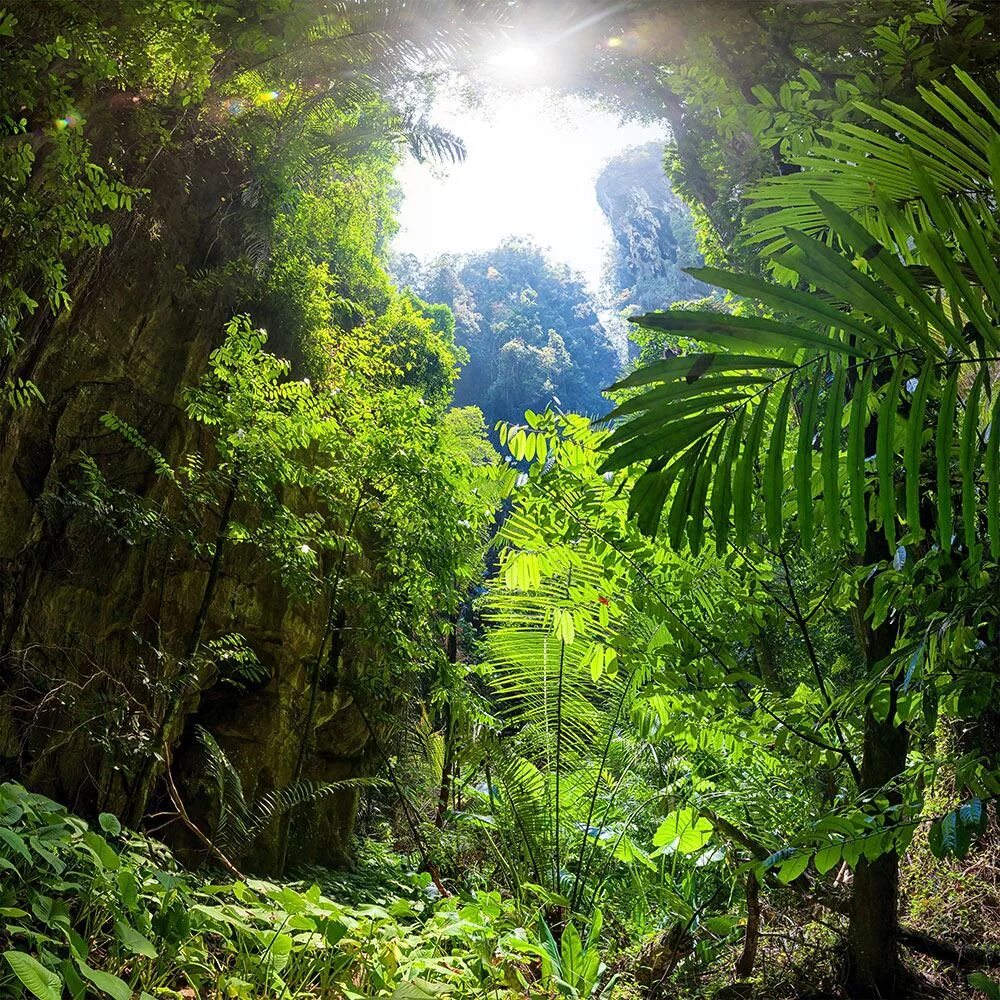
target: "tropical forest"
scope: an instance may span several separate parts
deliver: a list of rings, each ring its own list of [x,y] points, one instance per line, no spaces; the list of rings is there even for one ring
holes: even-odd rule
[[[0,997],[24,1000],[1000,1000],[1000,8],[996,0],[0,0]]]

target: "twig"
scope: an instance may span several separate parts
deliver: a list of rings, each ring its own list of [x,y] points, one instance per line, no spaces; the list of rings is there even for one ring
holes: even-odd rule
[[[182,822],[189,830],[223,866],[228,872],[240,881],[245,881],[246,878],[233,863],[194,822],[187,812],[172,775],[170,750],[168,745],[163,745],[165,778],[168,792],[172,802]]]

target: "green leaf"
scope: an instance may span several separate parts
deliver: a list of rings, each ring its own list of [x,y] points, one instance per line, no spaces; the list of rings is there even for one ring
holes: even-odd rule
[[[990,542],[990,550],[994,559],[1000,559],[1000,390],[996,390],[996,395],[990,420],[985,462],[987,485],[987,505],[988,531]]]
[[[753,503],[754,468],[759,452],[770,390],[766,390],[755,408],[744,447],[737,464],[734,491],[734,525],[737,543],[744,546],[748,540]]]
[[[756,278],[731,273],[708,267],[687,269],[690,274],[704,282],[728,289],[746,297],[781,310],[807,321],[851,331],[860,337],[859,353],[863,353],[867,344],[875,344],[892,349],[893,345],[873,327],[848,313],[829,304],[817,295],[766,282]]]
[[[16,950],[4,951],[4,957],[23,986],[38,1000],[60,1000],[62,993],[62,979],[58,974],[48,969],[30,955]]]
[[[783,360],[755,355],[697,353],[674,357],[646,365],[613,384],[606,391],[610,392],[625,388],[630,388],[657,382],[665,382],[683,378],[688,385],[707,374],[715,374],[726,371],[750,371],[760,369],[793,368],[794,364]],[[637,317],[630,320],[637,325],[644,325],[641,321],[645,317]]]
[[[672,549],[680,549],[684,526],[690,510],[690,498],[699,473],[707,441],[701,441],[694,449],[685,456],[686,464],[677,487],[668,517],[667,530],[668,536]]]
[[[705,506],[709,483],[715,474],[725,436],[724,429],[720,429],[692,487],[690,503],[690,518],[688,522],[688,537],[692,553],[696,555],[700,552],[704,531],[706,516]]]
[[[789,884],[800,876],[807,869],[811,855],[807,852],[798,852],[783,862],[778,869],[777,874],[778,880],[784,884]]]
[[[607,440],[606,446],[612,448],[652,429],[660,429],[671,424],[676,425],[682,417],[686,417],[694,413],[703,413],[711,409],[717,409],[731,403],[738,402],[746,398],[746,394],[737,392],[695,395],[691,398],[681,399],[663,405],[646,399],[656,394],[651,392],[631,402],[649,402],[646,414],[620,424]]]
[[[968,980],[969,985],[983,993],[988,1000],[1000,1000],[1000,982],[991,979],[981,972],[975,972],[969,975]]]
[[[935,440],[936,458],[936,475],[939,543],[942,551],[949,551],[952,543],[952,498],[950,474],[951,453],[954,429],[954,422],[961,365],[952,367],[947,377],[941,399]]]
[[[103,812],[98,817],[99,824],[104,832],[114,836],[119,836],[122,830],[122,826],[117,816],[111,813]]]
[[[842,852],[840,844],[832,844],[817,851],[814,857],[814,863],[817,870],[820,874],[824,874],[832,869],[841,859]]]
[[[979,400],[988,369],[984,364],[980,369],[965,399],[965,410],[962,423],[959,458],[962,486],[962,501],[963,523],[966,548],[970,553],[977,547],[977,501],[975,477],[979,462],[978,426],[980,411]]]
[[[739,316],[711,311],[683,310],[672,310],[668,312],[648,314],[634,318],[633,322],[644,327],[738,348],[750,344],[767,349],[784,350],[791,348],[810,348],[856,355],[860,349],[848,345],[835,338],[806,328],[759,317]]]
[[[32,861],[32,856],[25,842],[21,836],[6,827],[0,826],[0,839],[29,862]]]
[[[751,388],[765,386],[772,381],[773,376],[769,374],[759,375],[735,374],[737,375],[713,375],[700,378],[692,383],[682,379],[665,382],[656,382],[653,386],[640,392],[621,402],[605,419],[610,421],[642,411],[683,399],[696,399],[717,390],[731,390],[735,388]]]
[[[126,948],[136,954],[151,958],[156,958],[158,954],[156,949],[148,939],[124,920],[116,920],[115,925],[116,935]]]
[[[645,435],[618,446],[601,465],[599,472],[616,471],[638,462],[659,457],[676,455],[709,432],[712,428],[725,419],[725,412],[717,412],[692,417],[670,424],[662,433]]]
[[[840,447],[847,368],[841,365],[836,370],[827,398],[823,430],[821,460],[826,519],[832,545],[836,548],[841,544],[840,482],[841,454]]]
[[[82,976],[86,979],[103,994],[111,997],[115,1000],[131,1000],[132,992],[128,984],[117,976],[91,967],[86,963],[78,959],[76,963]]]
[[[828,293],[882,321],[902,328],[919,341],[926,335],[911,313],[898,304],[892,294],[856,267],[843,255],[821,241],[789,229],[785,234],[800,253],[781,255],[779,261],[808,279]],[[843,352],[854,355],[866,352],[843,344]],[[889,340],[878,345],[887,350],[895,348]]]
[[[864,548],[867,532],[867,517],[865,501],[866,486],[865,479],[865,439],[868,420],[868,401],[871,391],[876,364],[870,362],[862,379],[855,383],[852,401],[848,439],[847,466],[850,490],[851,518],[854,537],[858,548]]]
[[[83,839],[87,846],[91,849],[103,868],[114,872],[119,868],[120,862],[119,856],[108,844],[104,838],[92,831],[87,830],[83,835]]]
[[[678,466],[675,462],[667,469],[663,471],[661,460],[651,464],[650,468],[636,482],[629,499],[628,514],[630,518],[638,515],[638,525],[641,532],[650,537],[656,534],[665,500],[676,477]]]
[[[653,837],[653,844],[661,850],[657,853],[669,853],[692,854],[702,849],[712,836],[713,830],[712,824],[704,817],[696,816],[695,810],[688,806],[669,814],[659,826]]]
[[[866,260],[871,270],[890,286],[905,302],[921,314],[925,320],[944,332],[954,343],[956,339],[962,344],[959,332],[948,320],[943,310],[928,295],[895,254],[885,249],[872,234],[847,212],[814,192],[812,197],[843,242]],[[918,338],[920,343],[933,354],[941,355],[941,346],[923,329]]]
[[[746,412],[745,408],[741,408],[730,431],[725,455],[719,467],[712,488],[712,514],[717,554],[721,556],[726,550],[729,536],[733,478]]]
[[[128,910],[135,910],[138,905],[138,886],[135,878],[131,871],[123,867],[119,872],[118,877],[118,884],[120,896],[123,903]]]
[[[920,464],[926,406],[931,384],[934,379],[934,365],[929,357],[920,372],[917,386],[912,398],[904,450],[905,489],[906,503],[906,519],[910,533],[920,537],[923,533],[920,523],[920,507],[921,487]]]
[[[784,487],[784,457],[789,408],[793,385],[789,378],[779,401],[775,417],[772,436],[766,462],[764,481],[765,520],[768,536],[775,549],[780,546],[782,531],[782,506]]]
[[[819,393],[824,380],[821,372],[816,372],[809,384],[802,408],[793,473],[798,504],[798,520],[802,546],[807,551],[811,549],[813,530],[813,500],[812,487],[814,439]]]
[[[895,529],[896,513],[894,476],[895,468],[895,420],[899,402],[900,388],[905,366],[901,357],[897,362],[881,403],[877,429],[876,464],[879,487],[878,491],[883,528],[891,553],[896,550],[896,533]]]

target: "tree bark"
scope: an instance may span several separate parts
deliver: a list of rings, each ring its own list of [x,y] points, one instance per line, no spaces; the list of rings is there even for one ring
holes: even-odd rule
[[[898,911],[899,857],[894,850],[871,860],[860,858],[854,874],[847,943],[847,986],[849,995],[860,1000],[896,997],[901,969],[898,953],[899,933]],[[898,680],[890,681],[889,705],[884,720],[877,718],[869,707],[865,713],[860,795],[874,797],[905,770],[908,750],[908,733],[905,724],[895,725]],[[868,675],[872,676],[878,664],[891,653],[898,631],[898,623],[889,620],[872,630],[867,614],[872,596],[871,584],[867,582],[860,587],[855,615],[855,627]],[[888,557],[888,547],[883,536],[870,524],[864,562],[871,564]],[[896,804],[901,800],[897,791],[888,793],[890,803]]]
[[[897,949],[899,933],[898,910],[899,858],[894,850],[873,860],[860,859],[854,873],[848,937],[848,980],[850,996],[860,998],[895,998],[900,969]],[[863,758],[861,767],[863,791],[875,791],[897,776],[905,768],[908,743],[906,727],[891,724],[895,711],[895,697],[893,693],[887,722],[878,722],[869,710],[866,714]]]
[[[760,928],[761,912],[759,900],[759,883],[752,869],[747,875],[746,888],[747,918],[743,949],[735,965],[735,975],[737,980],[746,979],[752,975],[757,953],[760,935]]]

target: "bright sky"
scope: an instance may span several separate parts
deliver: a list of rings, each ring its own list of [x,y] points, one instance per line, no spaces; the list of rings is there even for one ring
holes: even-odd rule
[[[594,183],[606,161],[626,148],[666,136],[664,128],[636,123],[622,123],[617,116],[579,97],[565,97],[540,89],[498,92],[499,99],[489,98],[484,109],[466,109],[455,96],[439,99],[430,118],[463,138],[469,153],[464,163],[445,166],[406,160],[396,172],[404,194],[394,249],[429,260],[445,252],[474,252],[493,248],[509,235],[528,236],[551,251],[552,258],[582,272],[595,291],[600,281],[610,230],[595,198]]]

